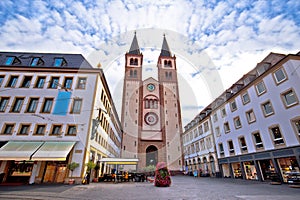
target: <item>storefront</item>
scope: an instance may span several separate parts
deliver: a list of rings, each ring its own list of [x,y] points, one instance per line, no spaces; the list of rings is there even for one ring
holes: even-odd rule
[[[256,168],[254,162],[255,161],[246,161],[242,164],[244,164],[244,168],[245,174],[247,180],[258,180]]]
[[[243,178],[242,174],[241,167],[240,163],[233,163],[231,164],[234,177],[235,178]]]
[[[289,174],[289,173],[294,172],[300,172],[299,169],[299,165],[298,167],[296,157],[289,157],[285,158],[278,158],[277,160],[280,170],[280,172],[282,176],[284,182],[287,182],[287,178]]]
[[[34,163],[33,161],[9,161],[7,162],[8,168],[8,172],[6,176],[6,182],[10,183],[14,183],[18,182],[23,183],[28,183],[31,175]]]

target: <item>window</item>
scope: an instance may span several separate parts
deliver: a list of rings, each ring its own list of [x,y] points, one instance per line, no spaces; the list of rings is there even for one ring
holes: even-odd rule
[[[21,87],[25,88],[29,88],[31,84],[32,76],[25,76],[21,85]]]
[[[242,95],[242,100],[244,105],[250,102],[250,98],[248,93],[246,93]]]
[[[78,77],[77,89],[85,89],[86,87],[86,78],[81,78],[83,77],[79,78]]]
[[[282,69],[284,68],[282,68],[278,69],[277,71],[275,71],[273,75],[274,75],[275,80],[277,84],[279,84],[286,80],[287,78],[284,70]]]
[[[45,133],[46,125],[37,125],[36,127],[35,134],[38,135],[44,135]]]
[[[214,113],[213,117],[213,121],[216,122],[218,121],[217,113]]]
[[[15,124],[5,124],[4,127],[3,134],[12,134],[13,133],[14,125]]]
[[[230,154],[234,154],[234,148],[232,140],[229,140],[228,143],[229,152]]]
[[[9,97],[1,97],[0,102],[0,112],[5,112],[7,106],[9,101]]]
[[[51,80],[50,80],[48,88],[55,89],[57,89],[59,81],[59,77],[51,77]]]
[[[45,83],[46,77],[37,77],[37,82],[36,80],[35,88],[43,88]]]
[[[220,155],[223,156],[224,156],[224,150],[222,142],[221,144],[220,142],[218,146],[219,146]]]
[[[246,117],[249,124],[255,122],[256,120],[255,115],[253,111],[254,110],[250,110],[246,112]]]
[[[274,112],[270,101],[264,103],[260,106],[262,106],[263,112],[265,116],[266,117],[272,115]]]
[[[203,129],[201,124],[198,128],[199,135],[203,134]]]
[[[42,109],[42,113],[50,113],[52,108],[53,102],[53,98],[45,98],[44,103]]]
[[[285,106],[288,107],[292,106],[296,104],[298,104],[298,100],[294,91],[292,90],[294,89],[289,89],[288,91],[281,94],[281,96]]]
[[[65,66],[67,64],[65,60],[63,59],[65,58],[55,58],[54,61],[54,67],[58,67]]]
[[[265,87],[264,82],[261,82],[257,84],[256,87],[257,94],[260,95],[266,92],[266,88]]]
[[[21,63],[19,59],[18,59],[14,56],[10,56],[6,58],[5,65],[21,64],[19,63]]]
[[[6,87],[12,87],[12,88],[16,87],[17,82],[18,78],[18,76],[11,76],[10,79],[7,84]]]
[[[220,128],[218,127],[215,128],[216,136],[219,137],[221,136]]]
[[[6,76],[2,75],[0,77],[0,87],[1,87],[4,80],[4,77]]]
[[[256,149],[260,149],[263,148],[263,143],[259,132],[255,132],[257,133],[253,133],[253,137]]]
[[[67,135],[76,135],[77,133],[77,129],[76,125],[69,125],[67,131]]]
[[[235,117],[234,120],[234,124],[236,129],[238,129],[242,127],[241,122],[239,117]]]
[[[37,66],[45,64],[44,63],[42,59],[38,57],[34,57],[31,62],[30,66]]]
[[[277,126],[270,128],[271,133],[273,140],[273,141],[275,145],[279,145],[284,144],[284,140],[282,136],[281,132],[278,126]]]
[[[19,132],[20,135],[28,135],[30,127],[30,125],[24,124],[22,124]]]
[[[224,129],[225,133],[229,133],[230,131],[230,127],[228,122],[225,122],[224,125]]]
[[[242,154],[243,153],[247,152],[247,147],[245,139],[245,137],[243,136],[239,138],[239,142],[241,150]]]
[[[231,110],[232,112],[236,110],[237,108],[236,102],[234,101],[230,103]]]
[[[300,142],[300,119],[296,119],[298,120],[293,120],[292,123],[296,133],[297,137],[299,140]]]
[[[223,108],[221,110],[221,116],[224,117],[226,116],[226,110],[227,109]]]
[[[51,133],[53,135],[60,135],[61,131],[61,125],[53,125]]]
[[[80,114],[81,110],[82,103],[82,99],[74,99],[73,102],[73,104],[71,112],[72,113]]]
[[[16,97],[12,108],[11,111],[12,112],[16,112],[16,113],[20,112],[23,104],[24,98],[22,97]]]
[[[63,86],[65,89],[71,89],[72,87],[73,78],[72,77],[69,77],[65,78]]]
[[[39,98],[30,98],[30,100],[27,108],[27,112],[31,113],[35,113],[36,110],[38,105]]]
[[[204,132],[205,132],[209,131],[209,127],[208,122],[205,122],[204,125]]]

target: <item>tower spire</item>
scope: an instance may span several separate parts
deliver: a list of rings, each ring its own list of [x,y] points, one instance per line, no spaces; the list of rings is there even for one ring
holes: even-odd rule
[[[139,55],[140,53],[140,51],[136,35],[136,30],[134,33],[134,37],[132,42],[131,45],[129,52],[129,54]]]
[[[168,45],[165,35],[164,33],[163,35],[163,42],[161,51],[160,56],[167,56],[171,57],[171,52]]]

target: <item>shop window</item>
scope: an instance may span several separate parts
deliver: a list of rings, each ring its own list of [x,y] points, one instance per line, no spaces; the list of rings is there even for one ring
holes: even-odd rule
[[[230,127],[228,122],[225,122],[224,125],[224,129],[225,133],[229,133],[230,131]]]
[[[285,81],[287,78],[285,71],[284,72],[283,68],[278,69],[277,71],[275,71],[273,75],[274,75],[275,80],[276,84],[279,84]]]
[[[82,99],[73,99],[72,110],[71,108],[71,113],[80,114],[82,105]]]
[[[298,163],[297,165],[297,162],[296,157],[289,157],[285,158],[279,158],[277,159],[280,170],[281,174],[282,173],[283,180],[286,184],[288,181],[289,175],[292,174],[298,174],[298,178],[300,174]]]
[[[21,85],[21,87],[25,88],[29,88],[31,84],[32,76],[25,76]]]
[[[228,146],[229,152],[231,155],[234,154],[234,148],[233,141],[231,140],[228,141]]]
[[[1,97],[0,100],[0,112],[5,112],[7,106],[10,98],[8,97]]]
[[[296,95],[296,94],[293,89],[289,89],[289,90],[281,94],[281,97],[285,106],[286,108],[287,106],[287,108],[292,106],[298,104],[298,99]]]
[[[249,124],[255,122],[256,120],[256,118],[253,110],[250,110],[246,112],[246,117]]]
[[[248,93],[246,91],[246,93],[242,95],[242,101],[244,105],[250,102],[250,98]]]
[[[17,83],[18,77],[19,76],[11,76],[6,86],[7,87],[15,88]]]
[[[35,113],[36,110],[38,105],[39,98],[30,98],[28,106],[26,112],[33,113]]]
[[[40,124],[36,126],[36,129],[34,134],[37,135],[44,135],[45,134],[46,126],[47,125],[40,125]]]
[[[259,132],[256,132],[252,134],[253,136],[254,141],[256,149],[262,149],[263,147],[263,141],[262,140]]]
[[[77,133],[77,126],[75,125],[68,125],[67,134],[68,135],[76,135]]]
[[[14,126],[16,125],[12,124],[4,124],[3,132],[1,133],[8,135],[9,135],[13,134]]]
[[[233,101],[230,103],[230,107],[232,112],[236,110],[237,110],[237,106],[235,101]]]
[[[256,91],[258,95],[259,96],[266,92],[266,88],[264,82],[261,82],[259,83],[255,86],[256,90]]]
[[[63,84],[63,88],[66,89],[71,89],[72,88],[73,78],[72,77],[68,77],[66,78],[65,79]]]
[[[235,117],[234,120],[234,124],[236,129],[238,129],[242,127],[241,122],[239,117]]]
[[[40,76],[36,78],[38,79],[37,80],[34,87],[37,88],[43,88],[45,83],[46,77],[42,77]]]
[[[20,130],[19,131],[19,135],[28,135],[30,127],[30,125],[25,124],[21,124]]]
[[[61,134],[61,130],[62,126],[60,125],[54,125],[52,126],[51,135],[60,135]]]
[[[285,143],[284,140],[284,139],[278,126],[274,126],[276,127],[271,127],[270,129],[271,135],[273,139],[274,144],[277,145],[281,145]]]
[[[22,97],[16,97],[12,107],[11,112],[18,113],[20,112],[24,101],[24,98]]]
[[[86,88],[86,84],[87,80],[85,77],[80,77],[79,79],[78,77],[77,87],[75,88],[80,89],[85,89]]]
[[[272,105],[270,101],[266,101],[268,102],[263,103],[261,106],[265,117],[267,117],[275,113],[274,112]]]
[[[243,136],[239,138],[239,142],[241,150],[242,154],[243,153],[247,152],[247,148],[246,141],[244,136]]]

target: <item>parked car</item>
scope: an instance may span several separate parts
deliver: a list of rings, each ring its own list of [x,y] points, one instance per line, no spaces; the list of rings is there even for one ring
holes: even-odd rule
[[[288,175],[287,180],[288,184],[296,185],[300,185],[300,172],[290,172]]]

